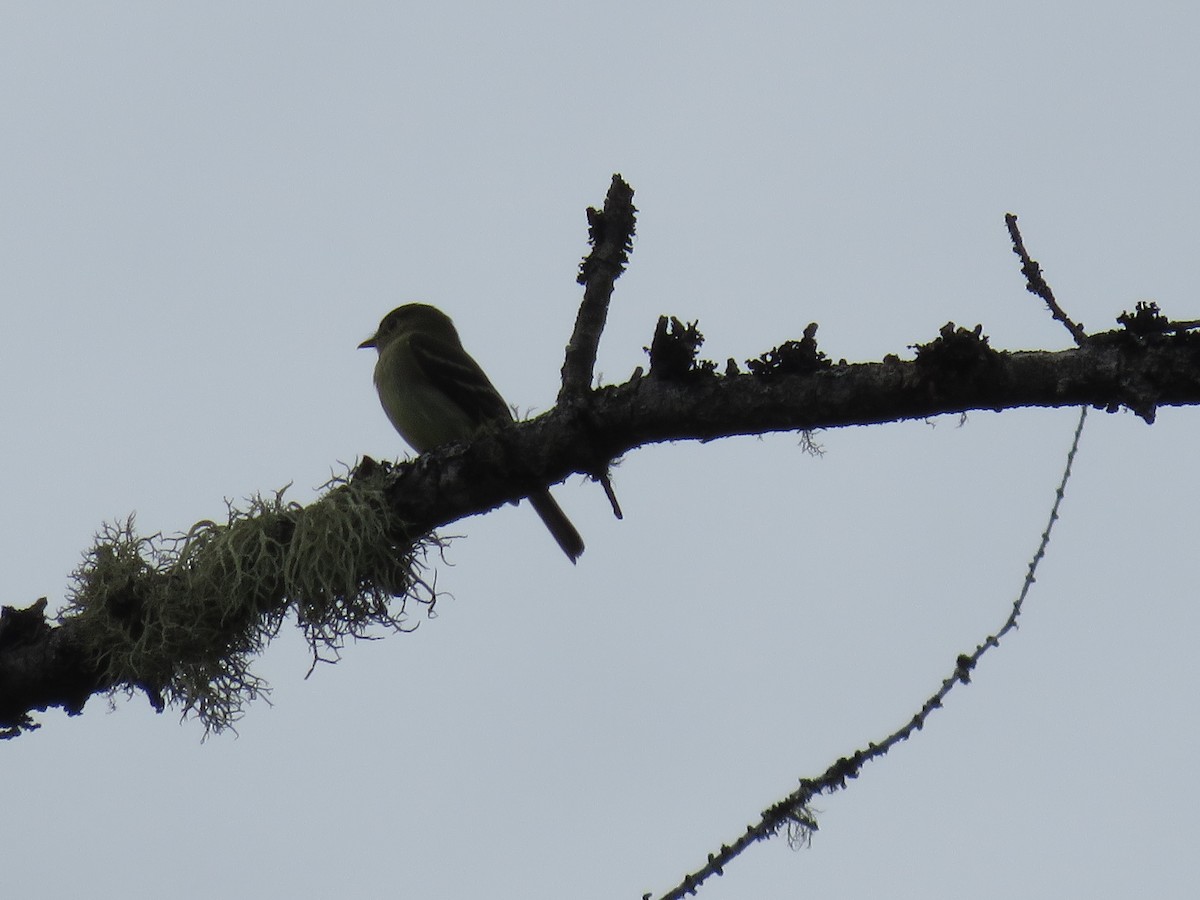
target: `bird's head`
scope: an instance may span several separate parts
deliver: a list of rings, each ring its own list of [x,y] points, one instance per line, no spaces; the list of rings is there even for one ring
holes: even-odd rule
[[[381,350],[398,338],[418,333],[444,339],[459,344],[459,338],[452,320],[442,311],[431,305],[420,303],[411,303],[395,308],[382,319],[376,333],[360,344],[358,348],[374,348]]]

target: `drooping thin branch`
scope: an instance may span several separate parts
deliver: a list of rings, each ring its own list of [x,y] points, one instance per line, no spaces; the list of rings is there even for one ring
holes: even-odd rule
[[[586,287],[572,336],[566,350],[558,403],[583,395],[590,388],[600,339],[606,320],[608,308],[616,279],[622,274],[631,251],[636,222],[636,209],[633,205],[633,190],[619,174],[614,174],[602,210],[588,208],[590,254],[581,262],[578,282]]]
[[[837,761],[817,778],[802,779],[797,789],[762,812],[758,822],[751,825],[733,842],[708,855],[706,864],[687,876],[674,888],[662,895],[661,900],[678,900],[696,892],[700,885],[711,876],[723,874],[724,867],[752,844],[771,837],[786,825],[793,844],[806,844],[818,826],[808,806],[816,796],[845,788],[847,781],[858,777],[865,763],[883,756],[894,746],[922,728],[930,714],[941,707],[945,698],[956,685],[969,683],[971,673],[983,656],[1015,627],[1025,600],[1035,580],[1036,571],[1045,554],[1064,496],[1087,416],[1087,406],[1082,409],[1047,523],[1036,551],[1031,559],[1022,587],[1003,626],[994,634],[984,639],[972,653],[958,655],[953,672],[905,725],[884,739]]]
[[[1051,288],[1045,280],[1039,264],[1031,258],[1024,245],[1017,223],[1017,215],[1009,213],[1004,217],[1013,245],[1013,251],[1021,260],[1023,273],[1027,280],[1027,290],[1045,301],[1054,319],[1058,320],[1067,328],[1076,344],[1081,347],[1087,343],[1087,335],[1082,325],[1072,321],[1058,303]]]

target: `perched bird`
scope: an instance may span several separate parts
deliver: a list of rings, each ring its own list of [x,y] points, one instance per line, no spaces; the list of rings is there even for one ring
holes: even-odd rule
[[[395,308],[383,318],[375,334],[360,344],[359,348],[375,348],[379,352],[373,378],[383,409],[396,430],[419,454],[449,442],[470,438],[483,424],[513,421],[512,412],[476,361],[465,351],[451,318],[434,306],[414,302]],[[527,498],[569,559],[574,563],[585,549],[581,536],[546,488],[530,494]]]

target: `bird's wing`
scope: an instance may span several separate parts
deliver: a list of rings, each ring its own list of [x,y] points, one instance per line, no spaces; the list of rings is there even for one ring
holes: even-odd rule
[[[410,347],[417,362],[428,378],[435,384],[476,423],[493,420],[512,420],[512,412],[479,365],[460,347],[427,335],[415,335],[410,338]]]

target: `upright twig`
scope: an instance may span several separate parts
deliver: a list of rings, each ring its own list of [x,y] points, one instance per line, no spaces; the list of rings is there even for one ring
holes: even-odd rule
[[[744,833],[731,843],[708,855],[706,864],[686,877],[674,888],[662,895],[661,900],[678,900],[695,893],[701,884],[711,876],[723,874],[724,867],[752,844],[775,835],[786,824],[793,844],[805,845],[818,826],[807,805],[817,796],[844,788],[848,780],[858,777],[864,764],[884,755],[894,746],[922,728],[930,714],[941,707],[945,698],[956,685],[970,682],[970,673],[988,650],[999,645],[1000,640],[1015,628],[1025,600],[1035,580],[1036,571],[1045,554],[1071,473],[1087,414],[1087,406],[1081,408],[1080,417],[1047,523],[1036,551],[1031,559],[1023,585],[1006,621],[996,633],[985,638],[972,653],[958,655],[953,673],[944,679],[940,687],[905,725],[884,739],[835,762],[819,777],[801,780],[798,789],[763,811],[758,822],[747,827]],[[652,894],[646,893],[642,900],[649,900]]]
[[[567,346],[562,372],[562,382],[557,402],[563,404],[584,396],[591,386],[599,344],[616,279],[623,273],[631,249],[636,223],[636,209],[633,205],[633,190],[619,173],[613,175],[603,209],[588,208],[589,240],[592,250],[581,263],[577,280],[585,289],[572,336]],[[602,486],[616,518],[621,519],[623,515],[608,472],[608,460],[604,460],[592,474]]]
[[[1039,264],[1031,258],[1024,245],[1017,223],[1017,215],[1009,213],[1004,217],[1013,245],[1013,251],[1020,258],[1022,265],[1021,271],[1027,280],[1027,290],[1045,301],[1053,317],[1065,326],[1078,346],[1083,347],[1087,342],[1087,336],[1083,326],[1072,321],[1058,303],[1049,285],[1045,280]]]
[[[622,273],[632,248],[636,211],[633,205],[633,190],[618,173],[614,175],[602,210],[588,209],[589,241],[593,249],[582,262],[577,280],[585,289],[572,336],[568,345],[562,370],[562,384],[558,398],[559,403],[582,395],[590,388],[601,334],[603,330],[615,281]]]

